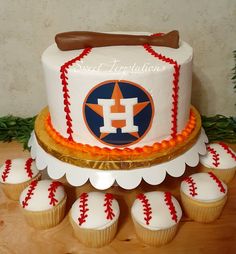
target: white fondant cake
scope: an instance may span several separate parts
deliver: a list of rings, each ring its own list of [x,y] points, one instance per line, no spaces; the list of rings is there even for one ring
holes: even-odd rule
[[[209,168],[220,169],[228,169],[235,168],[236,166],[236,153],[224,143],[220,142],[220,143],[207,144],[207,154],[203,156],[200,156],[200,163],[204,166]]]
[[[205,202],[214,202],[222,199],[227,193],[227,186],[224,182],[219,179],[211,172],[209,173],[199,173],[193,174],[185,179],[185,180],[181,182],[181,191],[186,195],[189,197],[198,201]]]
[[[42,56],[42,60],[47,90],[48,102],[52,126],[60,134],[64,137],[79,143],[102,147],[131,147],[141,147],[173,137],[184,129],[189,119],[191,93],[192,61],[193,49],[186,43],[181,40],[179,49],[153,46],[148,49],[143,46],[114,46],[98,48],[87,50],[60,51],[55,44],[46,49]]]
[[[3,183],[13,184],[17,184],[29,181],[31,179],[36,176],[39,172],[37,168],[36,167],[35,162],[33,159],[29,158],[25,159],[21,158],[17,158],[17,159],[10,160],[10,159],[5,161],[5,163],[1,166],[0,171],[0,182]]]
[[[154,192],[149,192],[144,194],[140,194],[133,204],[131,210],[132,217],[142,226],[148,229],[153,230],[157,230],[166,229],[171,227],[177,224],[180,220],[182,216],[182,211],[180,206],[178,202],[170,193],[166,192],[152,191]]]
[[[20,198],[20,205],[25,209],[31,211],[43,211],[48,210],[52,208],[61,202],[64,198],[66,194],[63,186],[61,182],[49,180],[42,180],[40,181],[32,181],[30,185],[21,193]]]
[[[106,228],[112,225],[118,219],[120,211],[118,202],[113,198],[112,194],[107,193],[95,192],[90,192],[88,193],[82,193],[73,205],[71,209],[71,217],[73,220],[79,227],[87,229],[94,229],[101,230]]]

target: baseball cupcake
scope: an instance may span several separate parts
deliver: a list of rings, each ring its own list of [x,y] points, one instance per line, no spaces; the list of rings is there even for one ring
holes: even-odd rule
[[[39,181],[35,180],[20,194],[20,204],[22,208],[23,213],[29,225],[39,229],[47,229],[55,226],[61,222],[64,217],[66,204],[66,199],[67,197],[63,186],[61,182],[49,180],[45,180]]]
[[[75,235],[79,240],[82,243],[90,247],[101,247],[111,242],[116,234],[119,214],[120,212],[118,202],[114,199],[113,195],[108,193],[94,192],[90,192],[88,193],[82,193],[77,201],[73,205],[70,212],[69,218],[74,231]]]
[[[211,172],[207,173],[197,173],[192,175],[188,177],[182,181],[180,190],[181,198],[184,210],[187,216],[194,220],[199,222],[208,223],[213,221],[217,219],[220,215],[226,202],[227,198],[227,187],[225,183],[218,178]]]
[[[225,143],[221,142],[219,143],[215,143],[207,145],[207,154],[204,156],[200,156],[200,161],[199,168],[201,172],[210,172],[212,171],[215,175],[226,183],[229,183],[233,178],[235,174],[236,168],[236,153],[231,149],[225,144]]]
[[[178,224],[182,216],[182,211],[180,206],[177,200],[168,192],[163,192],[155,191],[138,195],[131,208],[131,213],[137,236],[141,240],[145,243],[153,246],[157,246],[165,244],[169,242],[173,239],[176,234],[178,228]]]
[[[26,159],[20,158],[16,158],[18,159],[9,160],[11,159],[6,160],[5,162],[0,169],[0,184],[3,190],[7,197],[13,200],[19,200],[19,197],[22,191],[29,185],[32,180],[40,179],[41,175],[36,167],[34,160],[31,158]]]

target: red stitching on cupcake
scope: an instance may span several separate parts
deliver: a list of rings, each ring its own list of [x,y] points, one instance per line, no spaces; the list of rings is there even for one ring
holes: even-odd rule
[[[172,220],[174,220],[177,224],[178,220],[177,213],[174,205],[172,201],[172,196],[170,192],[165,192],[165,199],[164,199],[166,203],[166,204],[168,207],[169,208]]]
[[[207,146],[207,150],[212,154],[213,163],[212,164],[216,167],[218,167],[220,165],[219,158],[220,160],[219,156],[221,156],[217,153],[215,149],[209,146]]]
[[[50,203],[48,204],[55,206],[58,202],[58,201],[55,197],[56,192],[58,187],[63,185],[62,184],[62,183],[58,181],[53,181],[50,185],[48,189],[49,193],[48,198],[50,199]]]
[[[152,218],[151,213],[152,215],[152,211],[151,206],[147,198],[144,194],[140,193],[142,194],[140,194],[136,197],[141,201],[143,206],[144,220],[146,221],[146,225],[149,225],[149,223]]]
[[[226,191],[221,181],[216,175],[215,177],[215,174],[211,172],[208,172],[208,173],[212,179],[216,182],[220,190],[220,192],[225,193],[226,193]]]
[[[3,182],[5,182],[9,174],[11,168],[12,162],[11,160],[6,160],[5,163],[5,167],[1,177],[2,177]]]
[[[105,195],[104,204],[105,208],[106,206],[105,213],[107,214],[106,218],[112,220],[115,216],[115,215],[112,208],[112,202],[114,198],[112,194],[108,193],[106,193]]]
[[[88,207],[88,193],[82,193],[80,196],[79,206],[80,210],[80,217],[78,219],[80,227],[84,222],[86,222],[86,218],[88,217],[87,212],[90,210],[86,207]]]
[[[197,195],[198,195],[196,191],[197,189],[196,184],[191,176],[188,177],[183,180],[183,181],[187,182],[189,186],[189,191],[191,196],[193,197]]]
[[[30,158],[26,161],[25,165],[25,169],[28,177],[31,179],[33,176],[32,167],[31,169],[33,160],[34,159]]]
[[[64,100],[64,107],[65,117],[67,128],[68,139],[72,141],[73,140],[72,133],[73,135],[72,124],[72,119],[70,115],[71,111],[70,110],[70,105],[69,99],[70,99],[68,87],[68,75],[67,77],[68,70],[75,62],[79,61],[90,53],[91,49],[92,48],[85,48],[80,55],[71,60],[67,61],[66,63],[61,66],[60,71],[61,75],[60,76],[61,79],[62,89]]]
[[[22,202],[23,209],[24,208],[27,206],[28,206],[28,201],[30,200],[34,193],[33,192],[35,189],[38,183],[38,180],[34,180],[30,183],[28,191],[25,198]]]
[[[144,44],[143,46],[145,50],[153,56],[159,59],[160,60],[170,64],[174,66],[173,80],[172,83],[173,83],[172,90],[172,99],[173,99],[172,103],[172,107],[171,112],[172,110],[172,114],[171,116],[172,118],[171,123],[172,121],[172,126],[171,130],[172,130],[171,136],[174,138],[176,137],[177,133],[177,126],[178,104],[178,100],[179,94],[178,96],[179,86],[179,79],[180,69],[180,65],[178,65],[177,61],[174,60],[154,51],[152,47],[148,44]],[[156,34],[151,35],[153,36],[159,36],[163,35],[163,33],[160,33]]]
[[[222,142],[219,142],[219,144],[227,153],[231,155],[231,156],[236,162],[236,156],[231,150],[229,147],[229,146]]]

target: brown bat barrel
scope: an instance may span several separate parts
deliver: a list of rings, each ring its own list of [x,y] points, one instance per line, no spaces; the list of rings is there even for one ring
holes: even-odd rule
[[[138,45],[149,44],[155,46],[161,46],[175,48],[179,47],[179,32],[175,30],[161,36],[134,35],[120,34],[99,33],[95,32],[81,31],[76,31],[70,32],[60,33],[55,36],[55,40],[59,49],[63,51],[81,49],[92,47],[116,46],[123,45]]]

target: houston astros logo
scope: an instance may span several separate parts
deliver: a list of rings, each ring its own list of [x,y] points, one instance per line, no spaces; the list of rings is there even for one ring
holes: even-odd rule
[[[84,118],[86,124],[90,132],[101,142],[109,145],[121,147],[133,144],[137,142],[145,136],[151,126],[154,111],[152,98],[148,92],[144,90],[141,86],[129,81],[124,81],[110,80],[99,84],[92,89],[88,94],[85,100],[83,108]]]

